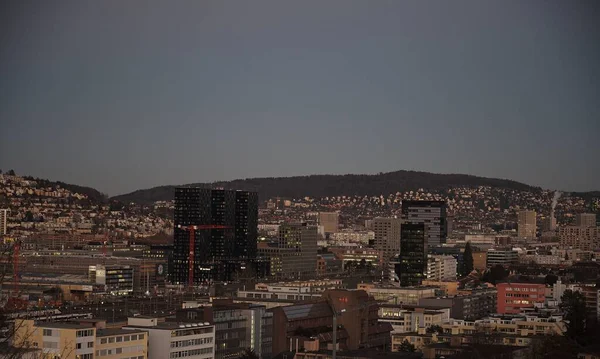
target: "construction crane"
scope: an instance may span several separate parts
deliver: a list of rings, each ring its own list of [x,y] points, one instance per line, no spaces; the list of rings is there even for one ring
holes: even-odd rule
[[[188,287],[189,289],[193,288],[194,284],[195,246],[195,231],[198,230],[224,229],[232,228],[224,225],[192,225],[184,226],[178,225],[177,227],[181,229],[189,231],[189,244],[188,267]]]

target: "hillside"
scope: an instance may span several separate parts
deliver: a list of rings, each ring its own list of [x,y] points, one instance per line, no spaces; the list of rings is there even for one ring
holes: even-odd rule
[[[393,172],[370,175],[319,175],[288,177],[241,179],[231,181],[217,182],[210,184],[203,183],[189,184],[183,186],[214,187],[222,187],[228,189],[236,189],[257,191],[262,199],[277,197],[299,198],[304,196],[315,197],[320,197],[346,195],[365,195],[369,196],[414,190],[422,188],[432,191],[437,191],[455,187],[465,187],[486,186],[528,191],[538,190],[538,188],[514,181],[502,179],[489,178],[460,174],[437,174],[425,172],[407,171],[402,170]],[[112,199],[124,202],[150,203],[156,201],[172,200],[175,186],[161,186],[112,197]]]

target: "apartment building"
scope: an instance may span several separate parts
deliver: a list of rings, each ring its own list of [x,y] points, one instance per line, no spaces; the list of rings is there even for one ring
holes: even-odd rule
[[[564,226],[559,228],[558,234],[560,247],[564,249],[578,249],[584,251],[593,251],[600,247],[600,228],[595,226]]]
[[[393,333],[422,332],[433,325],[439,325],[450,322],[450,308],[444,308],[437,310],[429,309],[422,307],[384,304],[380,306],[378,313],[379,322],[386,322],[392,324]]]
[[[532,239],[536,238],[537,227],[536,220],[536,212],[531,210],[523,210],[518,212],[518,237],[525,239]]]
[[[372,225],[374,233],[373,248],[377,251],[381,253],[381,258],[384,263],[388,263],[392,258],[400,253],[401,233],[401,226],[402,220],[398,218],[388,218],[378,217],[373,219]]]
[[[496,312],[497,306],[497,290],[494,288],[486,288],[484,289],[475,289],[470,292],[452,296],[437,297],[429,298],[423,298],[418,301],[420,306],[425,306],[428,308],[440,310],[446,308],[450,308],[450,317],[454,319],[461,319],[474,320],[482,318]]]
[[[508,315],[496,315],[474,321],[460,320],[452,320],[448,323],[441,325],[444,334],[461,335],[465,334],[488,333],[497,333],[509,335],[529,336],[540,335],[563,335],[566,331],[566,324],[560,315],[551,316],[547,315],[532,315],[518,315],[514,316]]]
[[[427,280],[438,281],[452,281],[456,280],[457,274],[457,260],[453,256],[445,255],[427,255],[427,269],[426,276]]]

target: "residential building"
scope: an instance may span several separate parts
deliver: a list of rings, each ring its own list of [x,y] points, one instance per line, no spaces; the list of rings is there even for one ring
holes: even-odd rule
[[[536,226],[536,212],[531,210],[523,210],[518,212],[518,237],[525,239],[532,239],[536,238],[537,227]]]
[[[337,247],[330,247],[327,251],[334,253],[338,259],[340,259],[344,268],[348,262],[353,262],[360,263],[364,259],[366,263],[371,263],[375,267],[382,264],[382,252],[375,249],[367,248],[359,248]]]
[[[319,212],[319,225],[323,226],[325,233],[334,233],[338,231],[339,227],[339,213],[335,212]]]
[[[434,247],[432,248],[428,248],[428,253],[435,255],[450,255],[454,257],[457,261],[457,273],[463,273],[464,269],[464,248],[454,247]],[[474,259],[475,262],[475,256]]]
[[[491,333],[495,332],[507,335],[529,336],[542,335],[563,335],[566,331],[566,325],[561,315],[544,315],[532,313],[525,315],[494,315],[478,320],[471,321],[465,320],[451,320],[449,323],[441,325],[445,334],[457,335],[483,333]]]
[[[96,331],[96,345],[95,347],[96,359],[128,359],[132,358],[139,359],[144,359],[148,358],[148,333],[143,330],[106,329],[100,329]]]
[[[393,333],[425,332],[425,330],[433,325],[440,325],[450,321],[450,308],[444,308],[437,310],[414,306],[382,304],[379,309],[379,322],[387,322],[392,325]]]
[[[157,318],[145,317],[129,317],[128,324],[122,329],[138,331],[142,330],[148,332],[148,359],[173,359],[178,358],[201,359],[215,359],[215,327],[207,322],[190,323],[166,322],[159,322]]]
[[[399,262],[395,267],[395,271],[400,281],[400,285],[404,287],[421,285],[423,279],[425,279],[425,274],[427,267],[427,247],[428,245],[426,233],[426,226],[422,223],[403,223],[401,227],[401,248],[399,258]]]
[[[510,249],[489,249],[486,256],[487,264],[487,268],[492,267],[496,265],[509,266],[518,263],[519,259],[517,251]]]
[[[186,285],[189,281],[190,268],[194,284],[204,283],[210,281],[233,281],[236,277],[236,273],[242,270],[256,258],[257,244],[258,197],[256,192],[209,189],[203,188],[176,188],[175,193],[174,224],[174,243],[172,273],[172,280],[175,284]],[[190,249],[190,238],[193,239],[194,247]],[[190,253],[193,253],[193,263],[190,263]]]
[[[115,266],[96,265],[92,266],[89,266],[89,276],[90,282],[104,286],[106,293],[113,295],[128,295],[134,292],[134,269],[129,266]]]
[[[15,323],[16,332],[13,339],[13,346],[17,348],[23,348],[27,349],[31,348],[40,350],[46,355],[50,357],[65,359],[94,359],[95,348],[96,328],[91,324],[84,324],[65,322],[38,322],[31,320],[17,320]]]
[[[576,223],[575,225],[579,227],[596,227],[596,214],[594,213],[581,213],[576,215]]]
[[[497,298],[497,313],[504,314],[519,314],[523,308],[529,308],[534,307],[536,303],[545,303],[545,284],[529,283],[500,283],[496,285],[498,293]]]
[[[559,228],[558,234],[560,247],[564,249],[578,249],[584,251],[593,251],[600,247],[600,228],[593,226],[564,226]]]
[[[8,209],[0,209],[0,236],[6,235],[7,233],[7,223],[8,213]]]
[[[376,301],[394,304],[417,305],[421,298],[435,297],[440,288],[432,286],[408,287],[399,287],[388,285],[378,285],[370,283],[360,283],[357,287],[358,290],[365,290],[369,295],[374,297]]]
[[[456,280],[457,276],[457,263],[456,259],[452,256],[446,255],[447,256],[431,255],[427,255],[427,264],[426,279],[436,281],[452,281]]]
[[[494,288],[487,288],[483,289],[475,289],[468,293],[451,296],[423,298],[419,299],[418,305],[432,309],[436,309],[440,310],[446,308],[450,308],[450,317],[454,319],[476,320],[490,315],[496,312],[497,306],[497,290]]]
[[[389,260],[400,253],[401,233],[401,226],[402,220],[398,218],[388,218],[378,217],[373,219],[372,225],[374,233],[373,248],[381,253],[383,263],[389,263]]]
[[[427,243],[429,247],[434,247],[446,243],[448,230],[447,215],[447,205],[445,201],[420,201],[402,200],[402,216],[404,223],[413,224],[424,224],[427,238]]]

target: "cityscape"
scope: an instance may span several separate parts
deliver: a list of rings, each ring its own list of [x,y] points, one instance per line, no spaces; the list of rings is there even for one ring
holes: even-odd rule
[[[312,1],[80,2],[56,0],[48,2],[7,1],[0,9],[5,16],[0,44],[0,257],[0,359],[600,359],[600,142],[598,6],[595,2],[506,2]]]

